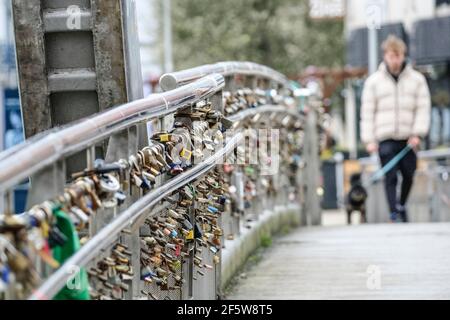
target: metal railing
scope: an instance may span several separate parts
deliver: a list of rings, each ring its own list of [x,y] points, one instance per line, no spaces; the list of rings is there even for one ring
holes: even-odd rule
[[[450,203],[447,197],[450,184],[447,178],[449,173],[450,149],[446,149],[426,150],[417,152],[417,156],[420,164],[417,171],[414,184],[409,199],[409,220],[412,222],[437,222],[450,221]],[[369,195],[367,206],[367,217],[369,223],[377,223],[388,222],[389,217],[388,212],[389,211],[384,188],[384,181],[382,180],[370,186],[368,191]],[[370,175],[380,166],[377,156],[359,159],[362,169],[363,179],[369,179]]]
[[[81,120],[74,124],[54,130],[49,134],[42,134],[38,137],[19,145],[11,150],[0,155],[0,193],[45,167],[61,159],[86,148],[116,133],[149,120],[166,116],[175,112],[181,108],[206,98],[220,91],[224,85],[224,78],[219,75],[211,75],[183,87],[165,93],[152,95],[147,98],[131,102],[104,112]]]
[[[0,154],[0,194],[7,210],[12,210],[8,206],[10,189],[25,179],[50,167],[79,151],[86,150],[87,164],[91,167],[96,155],[92,147],[113,135],[154,119],[159,119],[161,128],[165,127],[165,117],[202,101],[208,100],[212,103],[213,109],[223,112],[223,90],[228,86],[230,92],[244,86],[254,89],[261,85],[266,89],[283,89],[282,95],[289,91],[289,83],[285,77],[272,69],[251,63],[231,62],[205,66],[165,75],[161,79],[161,87],[172,90],[119,106],[63,127],[39,135],[10,150]],[[236,149],[236,145],[244,138],[238,133],[213,155],[187,171],[172,178],[165,176],[159,177],[154,189],[146,194],[134,191],[133,195],[127,193],[129,200],[121,209],[121,213],[116,213],[111,217],[102,221],[103,225],[98,231],[94,228],[87,243],[48,278],[29,298],[34,299],[50,299],[65,285],[70,274],[69,270],[71,266],[86,267],[105,254],[105,249],[118,241],[122,242],[119,237],[125,229],[129,229],[132,237],[140,238],[140,226],[146,218],[156,215],[161,211],[154,207],[175,191],[188,184],[215,168],[218,160]],[[305,115],[301,113],[294,107],[288,107],[281,105],[265,105],[243,111],[228,118],[236,124],[258,114],[281,115],[281,119],[276,125],[292,118],[304,124],[307,120]],[[251,202],[252,212],[246,213],[241,217],[228,210],[223,213],[222,220],[233,220],[237,228],[228,231],[238,236],[243,221],[248,218],[257,219],[262,205],[258,194]],[[214,296],[206,296],[192,288],[192,272],[189,273],[189,280],[183,287],[183,291],[190,291],[186,298],[215,298],[220,291],[220,264],[215,270],[215,284],[209,283],[206,277],[205,286],[213,287]],[[274,196],[267,207],[286,204],[288,190],[280,178],[273,188],[284,196]],[[134,298],[141,297],[139,272],[135,272],[130,293],[124,298]],[[140,247],[139,242],[128,241],[133,257],[130,259],[139,263]],[[55,185],[64,186],[66,175],[62,174],[49,174]],[[233,175],[233,179],[240,179],[241,185],[246,177],[239,167]],[[236,74],[251,79],[238,85],[234,82]],[[55,194],[44,192],[41,201],[49,200]],[[118,146],[126,150],[121,153],[130,154],[129,145]],[[296,198],[300,209],[306,199]],[[309,182],[301,181],[297,178],[296,183],[302,183],[301,189]],[[267,201],[267,195],[260,193],[260,197]],[[308,152],[317,153],[315,149],[307,148]],[[271,126],[270,118],[264,125]],[[193,268],[192,258],[188,264]],[[32,185],[32,188],[46,187]],[[203,254],[206,260],[212,258]],[[226,84],[224,77],[228,80]]]
[[[282,74],[268,67],[249,62],[219,62],[219,63],[201,66],[194,68],[166,74],[160,78],[160,86],[164,91],[171,90],[205,76],[216,73],[220,74],[226,77],[237,75],[241,75],[253,77],[265,80],[271,82],[280,87],[289,88],[289,80]]]

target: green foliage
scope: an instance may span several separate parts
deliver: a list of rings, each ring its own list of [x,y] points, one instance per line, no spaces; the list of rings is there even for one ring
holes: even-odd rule
[[[267,248],[271,246],[272,244],[272,239],[270,235],[263,235],[261,238],[261,245],[263,248]]]
[[[295,75],[309,65],[328,66],[341,66],[343,62],[344,43],[343,38],[343,23],[334,21],[311,21],[308,17],[308,11],[307,0],[230,0],[223,1],[202,0],[172,0],[172,11],[174,52],[175,68],[179,70],[204,64],[230,60],[251,61],[270,66],[275,69],[288,75]]]
[[[280,231],[281,236],[282,235],[286,235],[289,234],[292,230],[292,229],[291,225],[285,224],[287,225],[283,225]]]

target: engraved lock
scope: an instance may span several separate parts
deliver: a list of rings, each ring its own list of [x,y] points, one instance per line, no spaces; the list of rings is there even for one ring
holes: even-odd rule
[[[158,235],[156,232],[159,228],[159,225],[158,224],[153,222],[154,221],[146,221],[146,223],[155,234]]]
[[[139,173],[140,173],[141,169],[141,165],[140,167],[138,159],[135,155],[131,155],[129,158],[129,162],[131,166],[131,170],[136,172]]]
[[[24,272],[28,269],[30,265],[30,261],[26,258],[26,256],[19,251],[15,250],[14,254],[6,250],[5,256],[6,255],[8,263],[9,266],[14,273],[20,273]]]
[[[107,272],[108,282],[115,286],[120,285],[121,281],[120,276],[118,275],[114,266],[110,266]]]
[[[147,161],[148,159],[143,150],[143,149],[137,151],[136,156],[138,160],[139,165],[141,169],[147,164]]]
[[[174,230],[176,227],[176,225],[168,223],[169,222],[165,222],[163,223],[162,224],[162,225],[170,230]]]
[[[180,271],[182,266],[180,261],[179,260],[175,260],[168,265],[170,270],[172,273],[176,273]]]
[[[92,277],[96,277],[98,276],[98,272],[93,268],[87,270],[88,275]]]
[[[142,268],[141,273],[141,279],[144,280],[147,278],[152,278],[157,275],[155,274],[150,266],[145,266],[147,267]]]
[[[223,236],[223,232],[221,228],[217,227],[213,227],[213,234],[217,237]]]
[[[198,266],[201,266],[201,260],[200,260],[196,258],[194,258],[194,264]]]
[[[108,280],[108,278],[106,274],[102,273],[103,274],[99,274],[98,273],[97,278],[103,282],[109,281]]]
[[[79,228],[84,228],[85,225],[89,223],[89,217],[84,211],[79,208],[75,206],[74,206],[70,208],[70,212],[74,214],[79,220],[80,221],[80,225]]]
[[[145,243],[149,246],[155,246],[157,243],[156,239],[153,237],[145,237],[144,239]]]
[[[193,204],[192,200],[184,199],[183,200],[179,202],[179,205],[183,207],[189,207]]]
[[[132,181],[136,186],[140,188],[143,184],[143,180],[137,175],[134,172],[132,175]]]
[[[163,155],[162,151],[162,147],[154,146],[152,146],[150,150],[151,150],[152,156],[152,164],[153,164],[157,166],[159,170],[165,169],[169,169],[171,167],[167,164],[166,160]]]
[[[162,247],[158,245],[153,248],[153,253],[156,255],[158,255],[162,253]]]
[[[99,186],[101,191],[106,193],[110,193],[114,194],[114,193],[119,191],[120,189],[120,183],[116,177],[111,174],[105,173],[107,174],[102,174],[99,178]]]
[[[181,285],[185,283],[185,280],[179,275],[175,275],[173,278],[175,282],[177,285]]]
[[[48,243],[50,248],[52,249],[56,247],[61,247],[65,245],[67,243],[68,239],[65,235],[58,227],[55,223],[54,225],[51,226],[50,231],[48,237]]]
[[[191,159],[192,155],[192,151],[187,150],[189,149],[183,148],[181,149],[183,150],[181,150],[179,155],[184,159],[188,161]]]
[[[129,285],[123,282],[122,281],[119,285],[122,290],[128,292],[129,290]]]
[[[169,232],[171,231],[166,230],[168,231],[162,231],[159,229],[158,229],[155,231],[158,236],[163,238],[171,233]],[[161,240],[157,238],[155,238],[158,240]]]
[[[92,206],[92,208],[94,211],[102,207],[102,203],[96,191],[95,187],[95,183],[92,179],[88,178],[84,178],[83,180],[85,187],[85,189],[87,193],[90,198]]]
[[[210,205],[207,207],[207,211],[214,214],[218,213],[220,211],[215,207]]]
[[[183,190],[184,195],[190,200],[194,199],[194,193],[192,189],[188,186],[185,186]]]
[[[155,162],[153,158],[152,151],[150,147],[146,147],[140,152],[142,152],[143,162],[143,167],[147,169],[155,165],[154,162]],[[159,175],[159,172],[158,173]]]
[[[197,202],[201,204],[205,204],[209,202],[210,201],[206,198],[202,197],[199,196],[196,200],[197,200]]]
[[[194,229],[190,229],[189,231],[188,229],[186,236],[185,234],[185,239],[188,241],[194,240]]]
[[[209,248],[212,253],[215,254],[219,251],[218,250],[215,246],[210,246]]]
[[[92,216],[94,212],[93,211],[88,204],[88,203],[84,196],[83,197],[84,190],[85,189],[81,188],[79,184],[77,184],[73,186],[67,191],[71,194],[71,198],[74,205],[75,205],[88,215]]]
[[[126,198],[126,197],[125,193],[121,191],[118,191],[114,193],[114,197],[117,201],[117,205],[121,205],[125,202]]]
[[[129,273],[131,269],[130,270],[130,266],[126,265],[117,265],[113,267],[115,268],[115,270],[120,273]]]
[[[157,218],[156,216],[156,221],[161,224],[166,223],[167,221],[167,219],[166,218],[162,216],[158,216]],[[153,219],[155,219],[154,217]]]
[[[175,219],[179,219],[181,218],[179,214],[174,210],[173,209],[169,209],[168,211],[168,215],[173,218]]]
[[[165,168],[165,170],[170,170],[170,167],[169,163],[173,163],[173,160],[171,156],[167,151],[165,146],[161,144],[157,144],[159,145],[153,146],[153,147],[155,154],[155,156],[162,165],[163,163],[163,168]]]
[[[148,172],[144,171],[142,171],[142,175],[153,184],[156,182],[156,176]]]
[[[195,223],[194,226],[194,238],[198,240],[202,238],[203,237],[203,233],[199,225],[197,224],[199,223]]]
[[[199,275],[203,276],[206,274],[200,270],[197,270],[197,272]]]
[[[165,236],[170,236],[171,235],[171,231],[167,228],[165,228],[164,227],[163,232]]]
[[[148,173],[154,176],[155,178],[160,175],[160,172],[154,168],[148,165],[147,165],[143,167],[145,168],[144,169],[148,171]]]
[[[201,183],[198,184],[196,188],[201,192],[205,193],[209,191],[207,190],[209,190],[207,186],[201,182]]]
[[[193,230],[193,227],[189,220],[185,219],[184,219],[182,223],[183,227],[188,230]]]
[[[117,259],[119,263],[124,264],[129,264],[129,259],[125,257],[119,257],[118,255]]]
[[[165,270],[161,268],[157,268],[156,271],[156,275],[157,273],[158,277],[166,277],[168,275],[168,271]]]
[[[216,246],[216,247],[220,247],[221,245],[221,241],[219,237],[215,236],[214,236],[212,240],[211,239],[212,244]]]
[[[158,142],[162,142],[163,143],[171,141],[171,135],[167,132],[157,132],[159,133],[155,133],[150,139]]]
[[[178,222],[174,219],[169,216],[166,220],[167,224],[166,226],[173,226],[173,228],[177,227],[179,224],[179,222]]]

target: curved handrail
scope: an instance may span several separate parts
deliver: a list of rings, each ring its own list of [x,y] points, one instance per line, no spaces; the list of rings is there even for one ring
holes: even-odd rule
[[[222,89],[225,83],[222,75],[214,74],[202,78],[188,85],[164,93],[151,95],[147,98],[138,100],[110,109],[98,114],[85,118],[58,130],[53,130],[48,134],[40,135],[36,139],[32,139],[15,148],[4,156],[0,156],[0,192],[4,191],[30,176],[34,173],[55,162],[64,156],[68,156],[108,137],[109,135],[150,119],[170,114],[187,105],[208,97]]]
[[[171,73],[164,74],[160,79],[160,86],[164,91],[171,90],[184,85],[204,76],[216,73],[223,75],[224,77],[237,74],[252,76],[256,76],[269,79],[279,84],[284,87],[288,88],[290,87],[290,83],[287,77],[277,71],[265,66],[250,62],[220,62],[218,63],[205,65],[185,70]]]
[[[152,191],[136,202],[119,216],[101,230],[90,240],[74,255],[68,260],[35,291],[29,298],[32,300],[51,299],[64,286],[71,275],[73,266],[84,267],[117,237],[121,231],[131,226],[142,217],[145,212],[147,212],[165,197],[196,179],[203,174],[211,170],[218,162],[235,149],[238,144],[242,141],[244,137],[242,133],[237,133],[226,143],[225,147],[220,150],[200,164],[195,166],[190,170],[170,180],[159,188]],[[303,119],[302,115],[296,113],[295,111],[271,105],[267,105],[256,108],[245,110],[228,118],[233,121],[240,121],[255,114],[271,112],[278,113],[285,113],[298,118]]]
[[[165,197],[209,171],[222,159],[236,148],[243,138],[242,133],[238,133],[226,143],[225,147],[220,150],[200,164],[194,167],[190,170],[170,180],[165,184],[149,193],[137,201],[119,216],[114,220],[102,229],[75,254],[69,259],[32,294],[29,299],[35,300],[50,299],[64,286],[71,275],[71,270],[73,266],[84,267],[94,258],[119,235],[121,231],[130,226],[146,212],[154,206]]]
[[[257,114],[267,113],[274,112],[272,113],[282,112],[302,120],[306,120],[305,119],[304,115],[294,110],[285,108],[280,108],[280,106],[272,105],[264,105],[259,107],[255,108],[248,109],[235,114],[228,117],[229,120],[234,122],[236,121],[240,121],[248,117],[253,116]]]

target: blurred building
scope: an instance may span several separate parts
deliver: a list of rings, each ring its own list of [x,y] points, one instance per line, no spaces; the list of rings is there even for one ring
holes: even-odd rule
[[[0,0],[0,151],[11,147],[23,141],[23,130],[17,84],[16,64],[14,46],[14,40],[12,28],[12,20],[11,9],[9,0]]]
[[[22,142],[24,138],[23,122],[21,112],[17,76],[15,51],[13,27],[11,9],[11,0],[0,0],[0,152]],[[17,212],[22,212],[25,208],[27,194],[28,184],[26,183],[17,186],[14,190],[14,206]]]
[[[155,84],[158,82],[159,78],[163,72],[161,36],[160,37],[161,25],[161,14],[162,0],[136,0],[137,18],[137,22],[141,52],[141,59],[144,84],[144,94],[147,95],[151,93],[155,88]]]
[[[368,39],[369,35],[368,27],[376,23],[378,39],[378,49],[389,34],[394,34],[403,39],[409,46],[409,58],[419,71],[425,74],[429,82],[433,98],[432,131],[427,142],[429,147],[433,147],[450,144],[450,13],[450,0],[347,0],[345,21],[346,27],[347,51],[347,65],[353,67],[368,67]],[[354,101],[347,101],[349,107],[347,111],[351,112],[354,103],[356,111],[356,119],[359,119],[360,99],[364,79],[351,81],[347,87],[347,98]],[[347,132],[347,136],[354,137],[358,140],[360,127],[353,123],[347,123],[347,131],[356,131],[352,133]],[[378,53],[378,61],[382,62],[382,54],[381,49]]]

